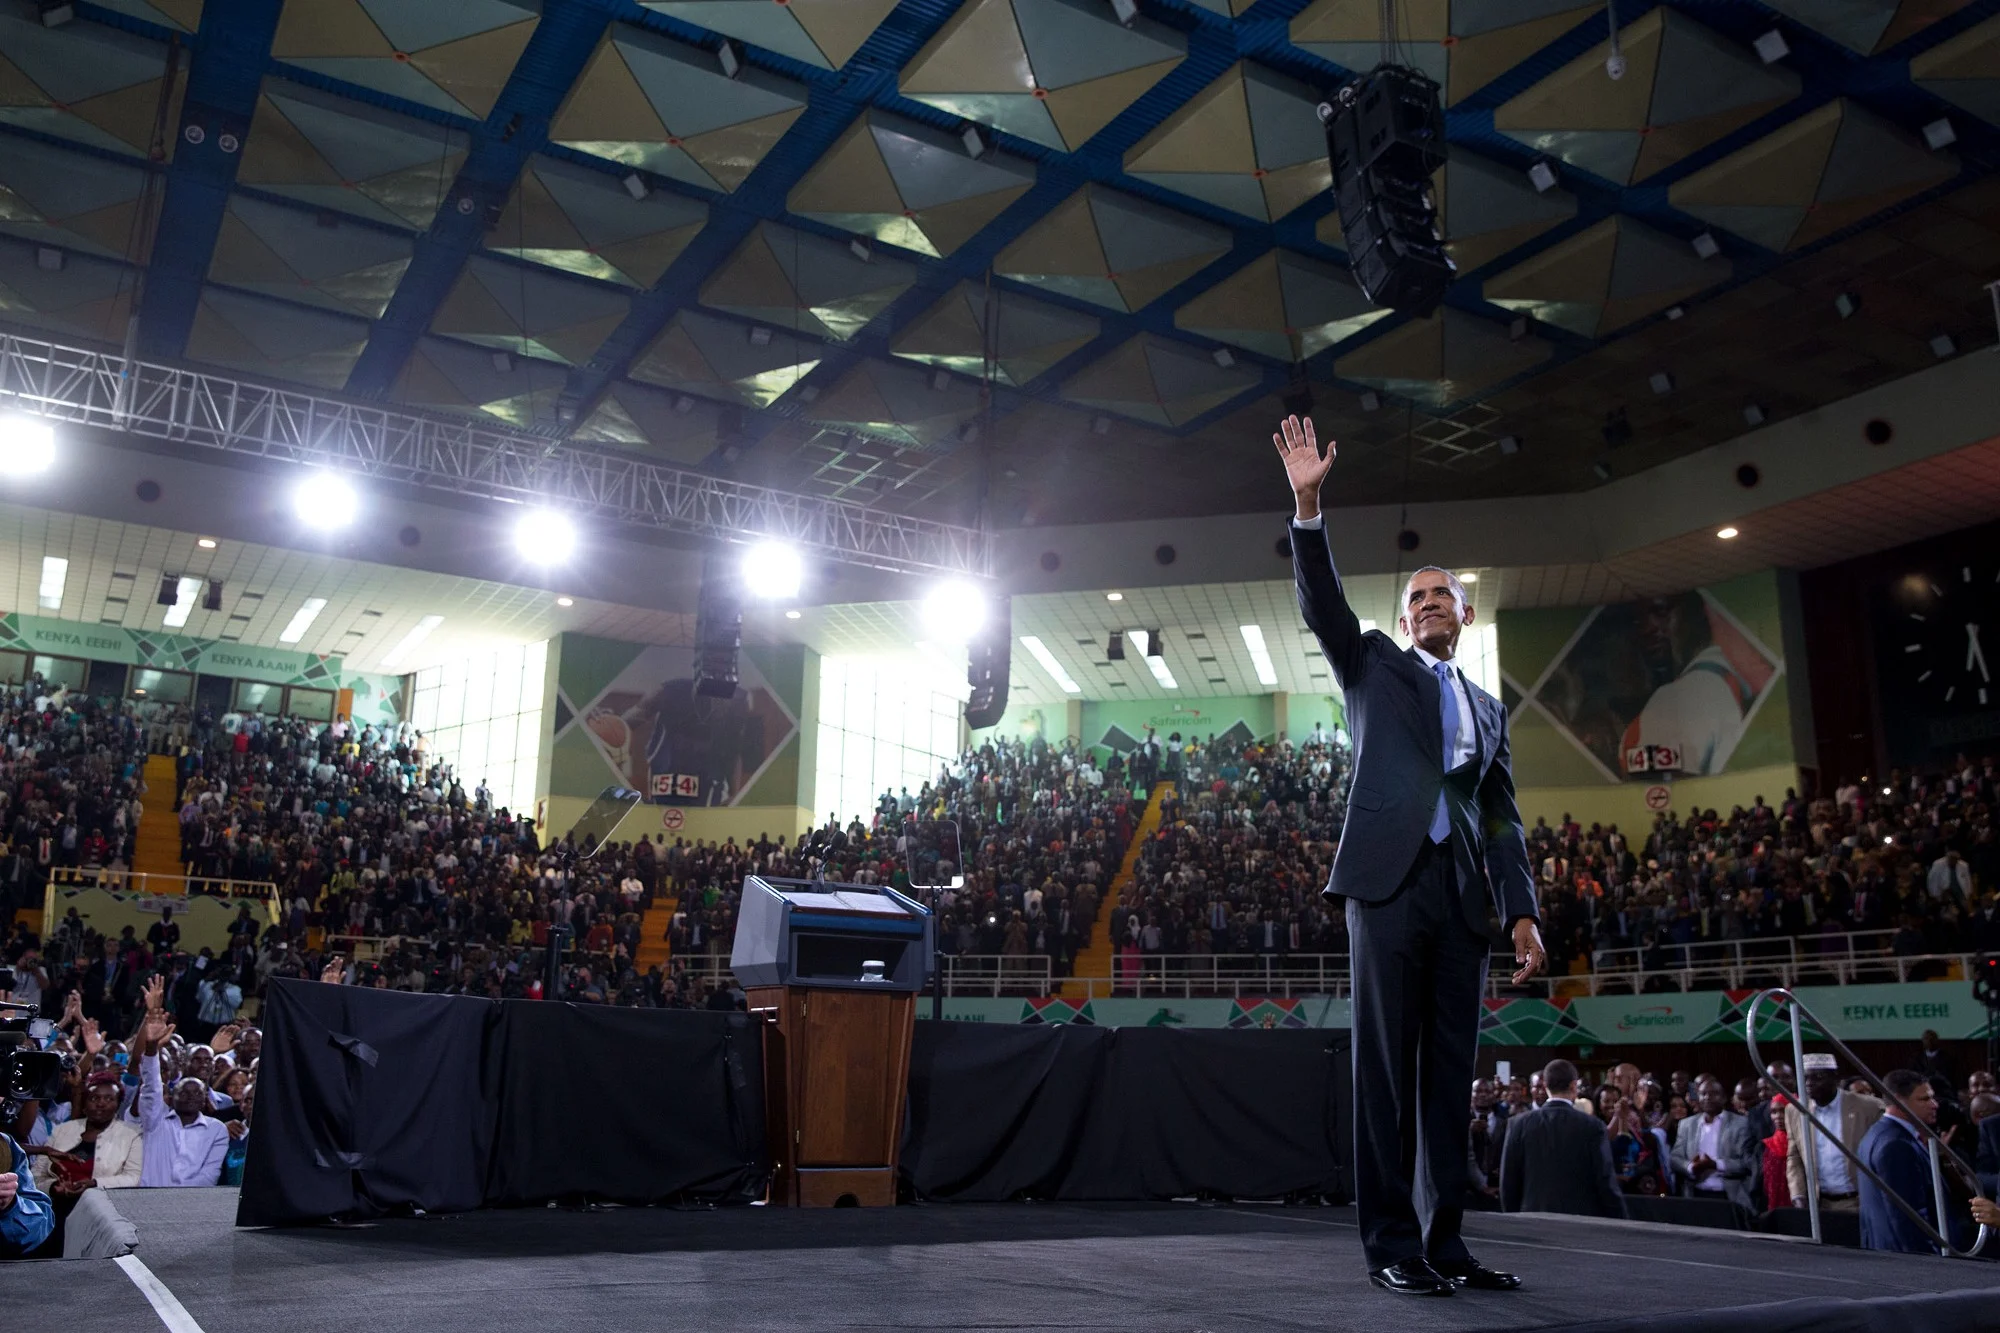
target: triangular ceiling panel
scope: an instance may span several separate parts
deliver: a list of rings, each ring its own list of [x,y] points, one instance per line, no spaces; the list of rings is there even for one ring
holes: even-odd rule
[[[0,236],[0,320],[38,330],[52,336],[76,338],[95,343],[121,342],[135,289],[135,271],[123,264],[82,254],[66,254],[60,267],[51,270],[41,261],[40,245]]]
[[[556,424],[556,404],[567,378],[567,367],[560,364],[435,338],[422,338],[388,395],[393,400],[415,408],[478,414],[518,428],[550,427]]]
[[[1540,252],[1484,282],[1485,299],[1588,338],[1603,336],[1729,280],[1733,268],[1726,258],[1701,259],[1687,243],[1630,218],[1615,215]]]
[[[0,231],[29,240],[106,257],[135,258],[128,252],[140,239],[138,203],[147,175],[138,165],[69,150],[22,136],[8,139],[0,153]]]
[[[368,226],[327,211],[314,213],[237,194],[230,198],[208,273],[210,281],[372,319],[382,315],[413,255],[413,243],[407,235]]]
[[[788,332],[717,317],[692,309],[681,311],[633,362],[632,377],[660,387],[739,402],[752,406],[767,406],[783,395],[814,369],[824,352],[824,345]]]
[[[204,288],[187,347],[187,358],[258,378],[295,382],[328,389],[342,388],[367,339],[369,327],[365,320],[209,286]]]
[[[1447,307],[1428,319],[1410,321],[1360,346],[1335,362],[1336,375],[1402,395],[1418,403],[1439,407],[1472,397],[1545,361],[1553,352],[1548,343],[1533,335],[1518,339],[1510,337],[1508,327]]]
[[[842,67],[895,7],[895,0],[786,0],[778,5],[769,0],[639,0],[646,9],[732,37],[828,70]]]
[[[1772,9],[1846,47],[1865,54],[1885,51],[1966,7],[1973,0],[1832,0],[1764,0]]]
[[[629,297],[618,289],[557,275],[531,266],[473,257],[432,320],[431,332],[520,355],[570,364],[585,363],[628,313]]]
[[[164,154],[170,159],[178,145],[181,102],[185,90],[186,68],[184,54],[160,123],[160,92],[168,68],[168,46],[94,21],[44,26],[37,5],[26,0],[11,0],[0,8],[0,124],[68,140],[111,153],[147,156],[157,136]]]
[[[449,3],[417,3],[410,0],[286,0],[272,46],[273,57],[304,69],[452,115],[482,121],[490,111],[540,20],[541,0],[453,0]]]
[[[1313,110],[1320,99],[1311,87],[1260,66],[1240,61],[1125,154],[1125,170],[1136,178],[1263,221],[1274,221],[1332,186],[1325,139]]]
[[[744,181],[805,108],[805,87],[756,68],[743,69],[735,79],[726,76],[713,54],[628,25],[613,24],[550,125],[550,139],[557,144],[708,189],[731,192]]]
[[[601,444],[682,466],[696,465],[713,453],[719,442],[724,414],[740,410],[686,393],[675,393],[623,380],[613,381],[592,412],[570,437],[580,442]]]
[[[576,274],[639,289],[650,288],[707,222],[708,208],[701,202],[659,189],[635,200],[615,174],[547,157],[531,157],[506,205],[486,237],[489,249]]]
[[[470,142],[464,132],[288,81],[267,78],[245,141],[237,183],[289,197],[314,207],[346,212],[384,224],[421,230],[428,227],[465,158]]]
[[[946,451],[967,440],[983,408],[979,385],[954,376],[936,374],[908,364],[864,359],[812,404],[809,415],[815,423],[830,429],[859,433],[911,447]]]
[[[1034,183],[1033,164],[1006,154],[988,152],[975,160],[958,138],[884,112],[870,110],[857,120],[790,192],[789,207],[794,213],[933,257],[949,255],[1024,194]]]
[[[1951,179],[1959,170],[1954,154],[1930,150],[1920,139],[1847,98],[1830,102],[1672,185],[1668,197],[1677,208],[1776,251],[1796,249],[1871,216]]]
[[[1407,0],[1393,11],[1399,56],[1443,85],[1448,105],[1464,100],[1604,7],[1601,0]],[[1356,73],[1369,70],[1383,59],[1383,6],[1379,0],[1314,0],[1290,21],[1290,40],[1299,47]]]
[[[862,259],[847,245],[789,227],[763,223],[703,286],[701,298],[704,305],[796,332],[843,342],[853,337],[914,282],[915,271],[908,263],[880,253]]]
[[[1282,361],[1302,361],[1366,328],[1392,312],[1373,305],[1354,284],[1345,269],[1283,250],[1273,250],[1194,298],[1175,313],[1177,327]]]
[[[1919,86],[1994,125],[2000,125],[2000,15],[1996,15],[1911,59],[1910,76]]]
[[[968,0],[902,70],[898,86],[903,95],[973,121],[988,124],[1063,152],[1076,150],[1186,58],[1186,40],[1177,32],[1144,18],[1121,27],[1109,7],[1084,0]]]
[[[1117,311],[1137,311],[1226,253],[1231,247],[1230,234],[1220,226],[1091,184],[1069,198],[1011,244],[994,260],[995,271],[1009,278]]]
[[[1494,110],[1494,127],[1529,148],[1623,185],[1648,178],[1796,98],[1802,86],[1798,75],[1783,65],[1765,65],[1754,52],[1666,6],[1657,7],[1619,30],[1628,70],[1616,81],[1605,75],[1609,41],[1582,54]]]
[[[986,376],[989,364],[995,381],[1012,386],[1024,385],[1097,337],[1102,323],[1093,316],[1029,298],[1006,288],[964,282],[913,323],[895,344],[892,352],[901,358],[979,378]]]
[[[1079,406],[1108,411],[1156,426],[1180,427],[1260,385],[1262,377],[1255,369],[1239,364],[1224,367],[1199,348],[1148,334],[1130,340],[1063,382],[1062,398]]]

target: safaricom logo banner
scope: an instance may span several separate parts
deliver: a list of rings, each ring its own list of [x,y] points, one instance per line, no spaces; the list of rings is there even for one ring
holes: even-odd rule
[[[1625,1012],[1619,1016],[1614,1026],[1618,1032],[1630,1032],[1683,1027],[1689,1022],[1685,1014],[1677,1013],[1670,1005],[1658,1005]]]

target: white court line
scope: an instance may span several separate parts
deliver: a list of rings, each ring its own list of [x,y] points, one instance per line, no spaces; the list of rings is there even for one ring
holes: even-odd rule
[[[1733,1272],[1792,1278],[1803,1276],[1796,1270],[1771,1270],[1727,1264],[1664,1257],[1648,1253],[1644,1257],[1646,1263],[1664,1263]],[[1501,1239],[1482,1235],[1478,1240],[1479,1245],[1497,1245],[1550,1251],[1560,1253],[1631,1259],[1637,1257],[1629,1253]],[[1338,1227],[1358,1230],[1358,1224],[1328,1221],[1312,1218],[1260,1212],[1238,1208],[1228,1210],[1304,1224]],[[1864,1280],[1815,1275],[1813,1280],[1863,1286],[1872,1285]]]
[[[150,1303],[170,1333],[204,1333],[203,1329],[164,1283],[136,1256],[128,1254],[116,1257],[115,1261]]]

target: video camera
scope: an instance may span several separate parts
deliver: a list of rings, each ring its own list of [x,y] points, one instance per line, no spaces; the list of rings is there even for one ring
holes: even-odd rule
[[[46,1024],[34,1007],[11,1001],[0,1001],[0,1097],[15,1101],[49,1101],[58,1099],[76,1062],[74,1055],[39,1050],[39,1039],[46,1034]],[[0,967],[0,992],[10,992],[16,982],[11,968]],[[42,1025],[43,1032],[35,1032],[36,1025]]]

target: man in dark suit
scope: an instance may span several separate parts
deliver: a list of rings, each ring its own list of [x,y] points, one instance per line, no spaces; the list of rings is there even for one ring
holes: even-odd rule
[[[1927,1145],[1911,1116],[1893,1102],[1861,1140],[1859,1158],[1904,1202],[1920,1214],[1933,1230],[1943,1230],[1937,1215]],[[1937,1254],[1935,1243],[1869,1175],[1859,1172],[1861,1245],[1866,1249],[1921,1254]],[[1929,1080],[1913,1070],[1895,1070],[1882,1079],[1885,1086],[1927,1125],[1935,1122],[1938,1103]]]
[[[1624,1216],[1622,1197],[1616,1183],[1609,1136],[1603,1123],[1574,1106],[1577,1071],[1572,1063],[1558,1058],[1543,1071],[1549,1098],[1543,1106],[1511,1120],[1503,1151],[1500,1178],[1501,1205],[1506,1212],[1550,1212],[1615,1218]]]
[[[1470,1085],[1488,961],[1488,917],[1496,912],[1513,937],[1520,984],[1545,965],[1524,833],[1514,795],[1505,709],[1452,663],[1460,634],[1475,615],[1456,576],[1435,567],[1419,569],[1405,587],[1399,626],[1415,645],[1403,651],[1383,632],[1363,633],[1336,571],[1319,504],[1319,491],[1336,454],[1331,441],[1322,457],[1310,421],[1293,416],[1274,437],[1296,500],[1291,539],[1300,608],[1344,692],[1354,756],[1347,814],[1326,894],[1345,901],[1352,968],[1357,1207],[1370,1280],[1387,1291],[1448,1296],[1459,1286],[1503,1290],[1519,1287],[1519,1278],[1478,1265],[1460,1238],[1467,1156],[1464,1090]],[[1428,1217],[1420,1217],[1418,1197],[1430,1202]]]
[[[1974,1162],[1975,1170],[1983,1190],[1990,1196],[2000,1197],[2000,1114],[1989,1114],[1977,1120]],[[1975,1112],[1987,1109],[1991,1093],[1973,1099]]]

